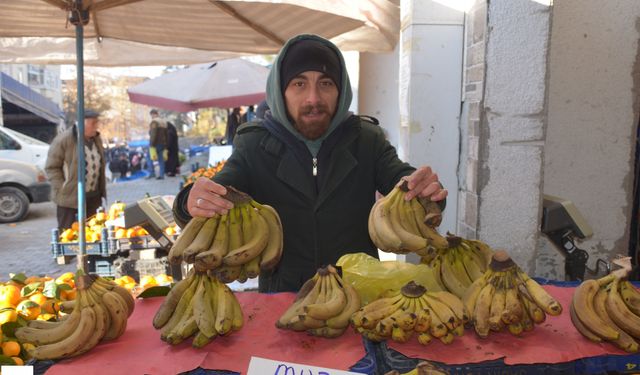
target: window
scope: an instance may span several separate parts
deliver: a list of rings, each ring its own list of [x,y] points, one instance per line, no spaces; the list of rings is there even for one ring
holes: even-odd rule
[[[0,150],[16,150],[20,148],[18,143],[7,135],[0,131]]]
[[[28,65],[28,85],[31,86],[42,86],[44,83],[44,67],[36,65]]]

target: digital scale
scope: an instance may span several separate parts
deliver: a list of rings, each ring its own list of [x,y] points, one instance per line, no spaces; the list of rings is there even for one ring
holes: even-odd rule
[[[167,250],[173,245],[173,241],[165,234],[164,229],[175,224],[172,209],[166,201],[159,196],[145,198],[125,207],[124,214],[124,227],[129,228],[138,225],[142,227],[158,242],[162,249]]]

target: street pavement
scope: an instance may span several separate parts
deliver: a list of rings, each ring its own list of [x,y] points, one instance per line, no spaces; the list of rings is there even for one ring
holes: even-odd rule
[[[74,258],[68,265],[58,265],[52,255],[51,248],[51,230],[57,226],[56,213],[56,206],[51,202],[31,204],[27,218],[19,223],[0,224],[0,281],[6,281],[11,273],[24,272],[28,275],[45,275],[56,276],[68,271],[75,271],[77,266]],[[117,200],[130,204],[142,199],[147,192],[150,196],[163,195],[174,195],[178,193],[182,177],[167,177],[163,180],[149,179],[151,180],[140,179],[123,182],[107,184],[108,205]]]

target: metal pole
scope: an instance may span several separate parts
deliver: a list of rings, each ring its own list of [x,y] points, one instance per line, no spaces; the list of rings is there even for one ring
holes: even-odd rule
[[[86,251],[85,225],[86,217],[85,190],[85,173],[86,171],[84,149],[84,85],[83,44],[82,0],[76,0],[76,8],[78,11],[80,21],[75,24],[76,36],[77,93],[77,147],[78,163],[77,167],[78,185],[78,207],[79,237],[79,250],[77,256],[78,269],[85,271],[86,267],[85,257]]]

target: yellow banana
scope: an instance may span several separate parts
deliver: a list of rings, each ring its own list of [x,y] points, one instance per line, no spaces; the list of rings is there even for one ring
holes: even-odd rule
[[[327,280],[327,294],[326,301],[321,304],[311,304],[304,307],[304,310],[307,315],[313,318],[321,320],[326,320],[338,315],[345,307],[347,302],[346,296],[342,288],[339,286],[336,278],[330,274],[326,276]]]
[[[491,330],[497,332],[501,331],[504,327],[504,323],[502,320],[502,315],[505,309],[506,291],[502,282],[500,281],[495,287],[495,291],[491,304],[489,318],[489,326]]]
[[[491,278],[493,274],[493,270],[488,270],[483,277],[476,280],[468,287],[463,296],[462,299],[466,312],[472,316],[475,310],[475,305],[478,297],[483,287],[487,284],[487,280]]]
[[[81,314],[80,308],[76,305],[76,307],[66,320],[59,324],[55,325],[50,328],[20,327],[15,332],[15,336],[22,342],[26,342],[31,343],[37,346],[54,343],[60,341],[69,336],[76,330],[80,322]]]
[[[222,216],[220,220],[213,240],[209,249],[196,255],[195,258],[194,263],[201,268],[210,269],[214,269],[218,267],[222,264],[222,259],[227,253],[229,249],[229,214]]]
[[[213,337],[209,337],[205,334],[203,332],[199,331],[196,335],[192,341],[192,347],[197,348],[201,348],[210,343],[215,336]]]
[[[368,329],[372,329],[377,323],[377,322],[385,317],[390,315],[400,309],[404,301],[400,299],[393,303],[390,303],[395,299],[388,299],[387,304],[377,309],[364,313],[362,316],[361,322],[354,321],[354,325],[363,327]]]
[[[232,291],[230,296],[233,307],[233,312],[232,321],[231,325],[232,331],[238,331],[243,327],[244,323],[244,318],[241,306],[235,295]]]
[[[355,288],[351,284],[344,281],[343,279],[339,279],[341,282],[343,290],[347,300],[346,304],[343,310],[337,315],[327,320],[327,327],[334,329],[343,329],[348,327],[350,318],[356,311],[360,309],[361,305],[361,301],[359,296]]]
[[[467,288],[471,285],[464,269],[461,269],[455,265],[455,260],[450,257],[443,257],[440,267],[441,267],[440,275],[446,289],[447,290],[460,298],[464,296]],[[461,276],[461,272],[465,274]]]
[[[467,240],[461,239],[459,246],[462,252],[469,256],[476,265],[482,274],[486,272],[488,268],[489,262],[482,253],[476,250],[469,244]]]
[[[481,255],[485,260],[487,265],[489,264],[493,255],[494,251],[485,243],[479,240],[464,240],[464,242],[468,244],[475,252]]]
[[[427,332],[420,332],[417,338],[419,343],[423,345],[427,345],[428,344],[432,341],[433,337]]]
[[[482,277],[485,271],[482,267],[482,265],[478,263],[479,261],[471,254],[472,252],[464,249],[461,245],[457,248],[459,257],[470,280],[474,281],[477,279]]]
[[[303,312],[303,308],[308,304],[313,303],[317,298],[320,291],[321,281],[318,274],[315,274],[314,277],[305,282],[298,293],[294,302],[283,314],[276,323],[276,327],[282,329],[286,328],[289,322]]]
[[[377,248],[382,249],[386,248],[386,246],[377,233],[374,221],[374,211],[379,207],[376,207],[384,202],[380,199],[375,202],[370,211],[368,218],[368,232],[371,239],[374,244]]]
[[[114,339],[120,337],[125,332],[127,325],[127,309],[126,304],[119,295],[114,292],[108,292],[101,295],[102,302],[109,314],[111,323],[106,334],[104,335],[105,340]]]
[[[514,280],[511,271],[507,277],[505,289],[505,308],[502,315],[502,321],[506,324],[510,324],[515,323],[521,321],[524,310],[522,304],[519,299],[518,294],[518,290]]]
[[[230,283],[240,278],[242,273],[242,266],[229,266],[223,265],[215,270],[215,275],[221,282],[226,283]]]
[[[594,342],[598,342],[598,343],[603,341],[601,337],[596,334],[592,331],[584,324],[578,318],[576,314],[575,308],[573,302],[570,305],[570,317],[573,324],[578,331],[584,336],[588,339]]]
[[[470,320],[469,315],[461,299],[458,297],[448,292],[439,291],[437,292],[428,292],[427,297],[438,300],[446,305],[454,314],[457,320],[465,324]]]
[[[326,326],[326,322],[325,320],[317,319],[312,317],[307,314],[301,314],[297,316],[300,321],[300,322],[305,329],[305,330],[312,329],[316,329],[321,328]]]
[[[433,278],[436,283],[440,288],[440,290],[448,290],[447,287],[442,279],[442,256],[438,255],[431,262],[431,264],[429,264],[429,268],[431,268],[431,273],[433,274]]]
[[[519,322],[513,322],[515,323],[508,324],[507,327],[509,331],[512,335],[519,336],[521,335],[524,329],[523,325]]]
[[[562,314],[562,307],[558,301],[554,298],[539,285],[536,281],[532,279],[525,273],[518,269],[518,275],[524,283],[526,287],[533,299],[544,311],[550,315],[555,316]]]
[[[403,343],[408,341],[411,338],[413,331],[406,331],[401,328],[397,326],[392,327],[392,332],[391,337],[394,341]]]
[[[533,321],[522,304],[522,301],[521,304],[523,311],[520,321],[521,325],[522,324],[524,332],[525,331],[529,331],[533,330],[534,326],[534,322]]]
[[[193,313],[196,325],[198,326],[199,331],[203,333],[208,337],[214,337],[217,333],[214,328],[216,315],[214,315],[213,304],[209,301],[215,298],[215,295],[210,295],[207,286],[210,281],[209,275],[203,275],[200,279],[193,297]]]
[[[94,333],[84,344],[82,347],[75,352],[69,355],[68,357],[72,357],[80,355],[87,352],[95,347],[104,336],[106,334],[111,322],[109,315],[104,306],[98,302],[100,297],[94,297],[90,287],[87,291],[86,296],[79,298],[87,298],[85,304],[91,305],[96,315],[96,319]]]
[[[490,311],[491,305],[495,291],[495,286],[491,283],[487,283],[481,290],[476,301],[473,315],[474,325],[476,332],[480,337],[484,338],[488,336],[490,328],[489,323]]]
[[[611,284],[606,305],[606,309],[611,320],[616,323],[616,325],[633,337],[640,338],[640,318],[631,311],[625,303],[619,291],[619,283],[620,279],[616,278]],[[583,321],[589,328],[595,331],[595,328]],[[580,318],[580,314],[577,310],[576,312]]]
[[[218,288],[223,287],[223,284],[214,277],[208,275],[204,277],[205,282],[204,285],[205,286],[204,301],[208,306],[203,307],[205,315],[207,313],[207,318],[199,321],[198,325],[200,332],[212,339],[216,337],[218,333],[215,328],[215,318],[217,315],[217,307],[218,309],[216,298]]]
[[[80,350],[83,346],[91,337],[95,333],[96,319],[95,311],[91,308],[85,308],[80,311],[81,316],[79,323],[74,331],[69,335],[63,339],[54,343],[38,346],[32,349],[27,350],[28,354],[33,358],[40,360],[44,360],[64,358]]]
[[[422,237],[426,239],[428,243],[437,249],[445,249],[449,246],[446,238],[440,235],[437,230],[430,226],[425,223],[425,218],[426,212],[418,200],[414,198],[410,202],[411,207],[420,233]]]
[[[431,318],[432,313],[422,298],[419,298],[417,302],[416,317],[416,323],[414,327],[414,330],[419,333],[427,333],[430,327],[432,320],[432,316]]]
[[[393,202],[399,191],[398,189],[394,189],[385,197],[380,199],[373,207],[370,215],[373,215],[373,222],[377,236],[381,242],[378,246],[381,250],[399,253],[403,252],[402,247],[402,241],[395,232],[392,226],[390,209]]]
[[[160,307],[157,311],[153,319],[153,324],[154,328],[158,329],[165,325],[171,317],[182,296],[189,287],[195,278],[191,276],[180,281],[173,286],[165,297]]]
[[[215,328],[218,333],[223,336],[231,332],[233,320],[233,310],[234,308],[232,291],[226,285],[222,284],[217,289],[216,303],[217,301],[217,308],[215,320]]]
[[[199,281],[202,276],[195,274],[193,280],[189,286],[182,295],[169,320],[162,326],[161,335],[161,339],[165,339],[168,335],[182,319],[185,314],[187,314],[191,307],[191,301],[196,291]]]
[[[263,253],[261,255],[256,257],[245,264],[243,266],[246,276],[250,279],[258,277],[260,273],[260,264],[262,257]]]
[[[458,319],[452,310],[445,304],[441,302],[441,301],[426,294],[421,298],[427,303],[431,310],[446,326],[448,330],[452,330],[456,327],[462,324],[462,321]]]
[[[615,323],[609,316],[606,309],[606,305],[608,296],[608,292],[606,287],[600,287],[596,293],[593,300],[594,310],[596,313],[604,322],[615,330],[619,332],[620,336],[617,340],[611,341],[621,349],[631,353],[637,352],[639,348],[638,343],[628,334],[618,326]]]
[[[282,255],[283,247],[283,232],[281,220],[276,210],[271,206],[263,204],[262,205],[258,204],[257,206],[258,212],[266,221],[268,228],[268,241],[262,253],[262,256],[260,262],[260,269],[263,271],[268,271],[274,268],[279,262]]]
[[[535,303],[523,285],[519,286],[519,294],[520,300],[523,306],[526,313],[535,324],[540,324],[546,320],[546,315],[544,311]]]
[[[100,293],[107,291],[112,291],[120,295],[125,302],[127,306],[128,312],[127,316],[131,316],[135,308],[135,301],[133,297],[129,291],[123,287],[120,286],[111,281],[105,279],[101,277],[97,277],[92,285],[92,287]]]
[[[452,332],[446,332],[448,333],[438,339],[444,344],[451,344],[454,340],[455,337]]]
[[[223,264],[231,266],[238,266],[246,263],[259,255],[265,248],[268,242],[269,230],[267,223],[261,215],[257,214],[255,209],[249,205],[248,210],[242,210],[243,222],[242,226],[243,238],[243,244],[239,247],[232,250],[223,258]]]
[[[579,320],[593,332],[602,338],[609,341],[618,339],[620,335],[618,331],[607,325],[598,315],[593,308],[594,297],[599,288],[599,283],[595,280],[591,279],[585,281],[576,288],[573,295],[572,302],[574,306],[575,312]]]
[[[622,280],[618,283],[620,284],[619,290],[627,307],[636,315],[640,316],[640,292],[627,280]]]
[[[175,264],[179,264],[182,260],[183,255],[184,251],[193,241],[203,225],[207,219],[202,217],[193,217],[187,224],[183,229],[181,233],[171,247],[168,255],[168,259],[171,263]]]
[[[410,225],[406,213],[404,193],[398,193],[392,203],[391,201],[389,210],[391,227],[400,240],[401,242],[400,250],[407,252],[414,252],[418,250],[426,248],[428,244],[427,240],[419,235],[410,232]]]
[[[215,216],[205,221],[205,222],[196,236],[189,246],[183,251],[183,260],[187,263],[194,263],[196,255],[209,249],[214,238],[219,221],[219,217]]]

